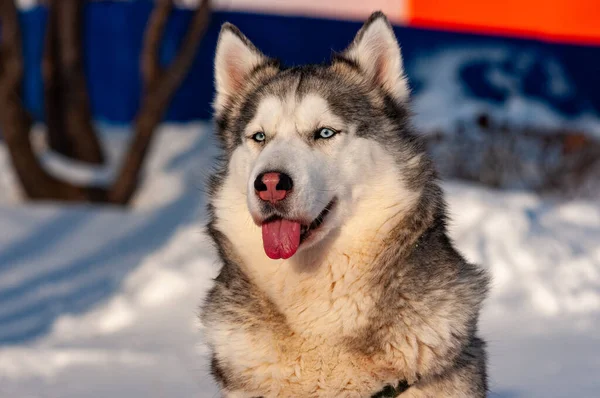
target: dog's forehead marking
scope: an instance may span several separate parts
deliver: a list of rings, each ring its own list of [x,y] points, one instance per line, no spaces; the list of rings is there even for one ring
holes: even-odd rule
[[[301,131],[308,131],[319,127],[319,124],[323,124],[332,123],[332,119],[333,119],[328,102],[322,97],[314,93],[309,93],[303,97],[295,112],[297,128]]]
[[[284,108],[285,104],[283,100],[276,96],[267,96],[261,100],[255,114],[253,119],[249,124],[250,131],[259,130],[265,130],[265,132],[274,131],[276,127],[280,124],[280,120],[284,114]]]
[[[327,100],[317,93],[308,93],[298,98],[295,91],[290,91],[284,97],[273,95],[266,96],[260,101],[253,119],[248,125],[246,129],[248,133],[261,130],[269,135],[288,136],[300,133],[309,133],[319,127],[326,127],[341,128],[342,120],[332,113]]]

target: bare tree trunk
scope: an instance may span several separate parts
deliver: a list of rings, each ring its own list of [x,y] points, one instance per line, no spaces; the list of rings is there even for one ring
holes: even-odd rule
[[[75,157],[71,142],[65,132],[63,103],[61,99],[60,76],[58,69],[58,43],[56,31],[57,21],[57,11],[50,0],[48,2],[48,12],[46,29],[44,53],[42,61],[42,74],[44,82],[44,114],[47,131],[47,135],[49,147],[54,151],[64,156],[71,158]]]
[[[165,70],[159,64],[159,55],[160,44],[168,16],[173,6],[172,0],[158,0],[148,24],[142,56],[142,73],[144,81],[144,91],[141,108],[136,118],[133,138],[115,182],[109,189],[77,186],[55,178],[44,170],[32,149],[29,137],[31,121],[20,100],[23,71],[23,62],[16,6],[11,0],[0,0],[0,122],[6,143],[16,172],[23,186],[24,191],[29,198],[84,202],[107,202],[124,205],[130,201],[137,187],[140,171],[149,148],[155,128],[162,118],[173,95],[185,77],[193,61],[197,49],[209,21],[209,1],[205,0],[195,13],[175,59]]]
[[[20,180],[24,191],[27,196],[34,199],[53,199],[75,201],[102,201],[107,195],[101,189],[91,188],[82,188],[59,180],[49,174],[43,169],[32,148],[29,137],[31,125],[31,118],[26,112],[20,99],[23,74],[22,44],[18,24],[18,17],[15,5],[12,0],[0,0],[0,120],[3,136],[6,142],[16,174]]]
[[[45,110],[49,141],[50,147],[59,153],[74,159],[95,164],[102,164],[104,160],[102,149],[92,124],[90,107],[83,67],[81,42],[83,11],[85,0],[48,0],[49,11],[46,38],[46,49],[43,61],[43,71],[45,87]]]
[[[141,107],[136,117],[134,136],[117,178],[110,190],[109,197],[111,202],[125,204],[130,200],[137,187],[141,168],[148,151],[156,127],[164,115],[172,97],[189,71],[201,40],[209,23],[210,11],[210,0],[204,0],[195,12],[175,59],[164,70],[159,63],[159,50],[166,22],[173,6],[173,0],[158,0],[148,23],[141,58],[141,67],[144,89]]]

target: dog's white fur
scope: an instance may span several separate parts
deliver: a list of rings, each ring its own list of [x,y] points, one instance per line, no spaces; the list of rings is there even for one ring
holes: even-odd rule
[[[326,198],[315,201],[299,202],[304,212],[316,216],[327,202],[327,196],[340,195],[335,211],[327,219],[319,235],[326,236],[334,229],[339,230],[335,243],[326,249],[326,242],[319,241],[310,248],[303,248],[290,260],[271,260],[264,254],[260,228],[250,219],[248,202],[253,203],[254,190],[248,190],[256,165],[266,161],[262,156],[271,154],[265,150],[260,156],[248,144],[238,148],[232,158],[231,170],[215,203],[215,214],[219,222],[217,226],[233,243],[242,260],[244,270],[285,316],[296,337],[287,336],[298,348],[289,352],[279,352],[279,344],[289,346],[289,342],[277,342],[284,336],[270,336],[266,338],[248,334],[234,325],[225,330],[211,330],[209,342],[222,354],[227,350],[238,373],[264,366],[265,380],[256,382],[281,387],[281,393],[272,396],[302,396],[303,392],[318,388],[302,386],[298,389],[293,387],[294,374],[305,372],[316,372],[322,367],[355,362],[356,358],[344,352],[335,352],[335,342],[367,324],[366,316],[378,298],[371,296],[364,277],[371,259],[378,254],[382,238],[386,236],[390,229],[414,204],[419,193],[408,191],[395,170],[389,154],[376,143],[347,135],[329,148],[333,155],[320,157],[309,149],[297,150],[300,140],[293,137],[294,131],[277,147],[277,161],[294,158],[294,165],[303,164],[302,169],[309,170],[297,184],[302,191],[301,196]],[[327,380],[328,385],[347,382],[353,377],[358,384],[358,372],[342,372],[349,380]],[[331,350],[329,363],[310,363],[322,357],[324,350]],[[327,175],[334,176],[333,171],[339,172],[338,181],[328,185],[323,184]],[[301,380],[316,383],[318,379],[305,376]],[[292,357],[313,350],[315,355],[300,355],[297,359]],[[386,377],[393,382],[398,378],[398,373]],[[321,208],[313,209],[311,203],[322,203]],[[322,265],[313,269],[312,262],[318,260]],[[324,191],[317,191],[313,181],[323,187]],[[245,358],[248,363],[241,363],[235,358]],[[292,369],[287,364],[296,362],[296,367]],[[387,210],[371,212],[374,208]]]
[[[217,227],[233,244],[243,270],[285,317],[290,329],[289,333],[273,330],[248,331],[236,324],[219,323],[206,328],[208,342],[235,373],[253,375],[252,383],[257,391],[271,390],[269,397],[332,396],[343,388],[347,397],[360,397],[360,391],[375,391],[402,378],[413,382],[417,374],[426,370],[432,357],[443,353],[433,351],[452,335],[448,320],[443,318],[451,309],[438,311],[435,331],[415,315],[413,320],[409,311],[405,316],[409,327],[402,335],[390,330],[389,345],[383,354],[368,357],[346,351],[340,341],[368,323],[367,318],[378,298],[367,287],[369,266],[380,252],[384,238],[415,205],[420,193],[409,189],[407,183],[400,178],[404,173],[388,151],[375,141],[357,137],[355,126],[347,125],[330,111],[327,101],[314,92],[297,101],[292,88],[285,99],[273,97],[263,99],[246,131],[244,141],[232,154],[227,175],[213,203]],[[312,221],[335,196],[339,201],[310,245],[302,245],[298,253],[288,260],[271,260],[265,255],[262,245],[258,202],[252,185],[257,174],[268,169],[290,169],[294,179],[294,218]],[[398,99],[403,100],[408,94],[398,45],[385,21],[374,21],[348,52],[372,78],[377,80]],[[240,81],[259,61],[260,57],[253,48],[248,48],[237,36],[226,31],[219,41],[216,60],[217,112],[231,93],[239,87]],[[338,135],[315,146],[308,145],[305,137],[319,127],[330,127],[340,131]],[[264,150],[249,137],[257,131],[265,132],[267,139]],[[227,397],[253,397],[252,392],[226,391]],[[406,397],[427,396],[420,390],[411,390]]]

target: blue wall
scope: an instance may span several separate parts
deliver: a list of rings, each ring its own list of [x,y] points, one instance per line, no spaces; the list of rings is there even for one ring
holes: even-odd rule
[[[332,50],[343,50],[362,24],[354,22],[309,18],[225,12],[215,12],[189,75],[173,100],[166,117],[170,121],[184,121],[209,118],[211,113],[210,103],[213,93],[212,61],[220,25],[225,21],[233,22],[266,54],[276,56],[287,64],[327,61]],[[98,120],[117,123],[129,122],[134,116],[138,107],[140,96],[139,58],[145,24],[153,5],[146,1],[112,2],[89,2],[85,15],[85,62],[93,113]],[[511,39],[398,27],[396,33],[401,43],[409,75],[415,70],[409,66],[422,55],[442,50],[449,47],[508,46],[522,53],[546,54],[559,63],[568,76],[572,86],[568,95],[556,98],[548,94],[547,86],[551,78],[542,64],[531,67],[527,75],[523,76],[522,90],[525,95],[537,97],[549,103],[556,111],[568,116],[590,109],[600,115],[600,48],[546,43],[530,40]],[[43,119],[43,104],[40,68],[46,12],[42,7],[21,13],[26,64],[26,78],[24,86],[24,101],[37,120]],[[507,93],[500,87],[494,87],[485,76],[488,66],[484,60],[462,69],[460,75],[470,89],[470,95],[498,103],[506,100]],[[167,61],[174,55],[192,12],[188,10],[176,10],[170,18],[162,51],[162,60]],[[418,80],[412,79],[413,89],[417,94],[421,86]],[[516,66],[505,61],[500,67],[509,71]]]

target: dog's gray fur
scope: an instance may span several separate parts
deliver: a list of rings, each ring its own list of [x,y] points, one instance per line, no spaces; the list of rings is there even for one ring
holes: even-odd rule
[[[276,61],[265,57],[232,25],[224,24],[221,35],[233,35],[256,56],[256,62],[234,91],[219,93],[215,102],[217,130],[224,153],[217,171],[211,180],[208,231],[217,249],[223,267],[200,313],[212,351],[212,372],[226,397],[315,396],[370,397],[387,385],[406,379],[411,386],[401,397],[485,397],[487,389],[485,344],[476,334],[480,308],[487,291],[488,277],[482,269],[465,261],[455,249],[447,235],[445,202],[432,164],[425,153],[422,142],[412,131],[409,119],[408,92],[400,75],[394,90],[365,76],[364,66],[352,52],[359,44],[365,31],[376,22],[392,29],[383,14],[375,12],[365,24],[347,51],[336,55],[329,64],[284,68]],[[356,128],[349,135],[375,141],[393,158],[405,191],[417,193],[377,245],[377,252],[371,255],[366,244],[364,252],[350,251],[347,261],[362,270],[360,276],[354,276],[356,288],[369,304],[355,314],[363,319],[329,334],[316,330],[297,330],[293,312],[278,302],[278,295],[265,288],[267,281],[257,278],[238,244],[239,236],[234,236],[223,228],[220,219],[228,216],[223,187],[233,172],[232,155],[243,144],[246,125],[252,120],[262,99],[268,97],[284,98],[291,93],[298,99],[315,92],[324,98],[334,114]],[[324,261],[325,255],[311,256],[311,251],[326,252],[336,245],[339,228],[329,233],[322,245],[296,253],[294,266],[286,271],[301,274],[307,289],[311,288],[310,278],[319,269],[334,266]],[[347,303],[362,303],[363,298],[349,297]],[[343,294],[351,296],[356,292],[349,288]],[[260,364],[254,357],[264,352]],[[313,150],[318,151],[321,144],[315,141]],[[309,311],[313,302],[302,303]],[[332,280],[331,290],[335,290],[336,280]],[[362,231],[355,231],[358,240]]]

